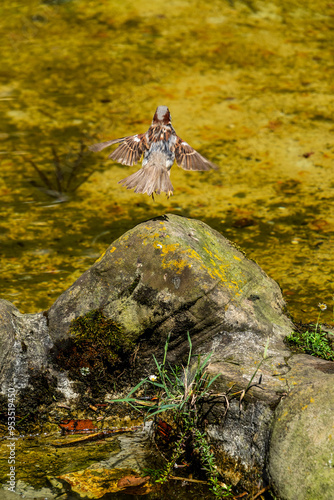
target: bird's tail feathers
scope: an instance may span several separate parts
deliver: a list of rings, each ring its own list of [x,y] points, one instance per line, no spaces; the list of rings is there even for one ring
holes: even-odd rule
[[[157,165],[151,165],[150,168],[143,168],[118,182],[128,189],[134,189],[134,193],[146,193],[150,196],[155,193],[159,195],[162,191],[166,193],[168,198],[172,195],[174,190],[168,172],[164,167]]]

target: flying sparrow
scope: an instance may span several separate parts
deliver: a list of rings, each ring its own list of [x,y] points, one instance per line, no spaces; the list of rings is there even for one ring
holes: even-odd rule
[[[197,152],[177,135],[171,123],[171,116],[169,110],[166,106],[159,106],[156,110],[151,125],[146,133],[129,136],[92,145],[89,150],[96,152],[114,144],[121,143],[108,157],[121,164],[131,166],[137,163],[143,155],[142,168],[135,173],[119,181],[126,189],[134,189],[134,193],[146,193],[150,195],[166,192],[168,198],[174,191],[170,178],[170,171],[175,159],[179,166],[186,170],[192,170],[203,171],[218,167]]]

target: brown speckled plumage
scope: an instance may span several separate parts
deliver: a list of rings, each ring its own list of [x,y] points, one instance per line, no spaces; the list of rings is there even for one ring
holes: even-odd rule
[[[133,189],[137,193],[158,194],[165,192],[168,197],[173,194],[173,187],[170,180],[170,171],[175,159],[179,166],[186,170],[195,170],[199,171],[217,169],[215,165],[201,155],[188,144],[176,135],[175,131],[171,124],[170,112],[166,106],[159,106],[154,115],[151,126],[146,133],[126,137],[92,145],[89,149],[96,152],[114,144],[121,144],[107,157],[121,164],[131,166],[135,164],[143,157],[141,170],[118,182],[128,189]]]

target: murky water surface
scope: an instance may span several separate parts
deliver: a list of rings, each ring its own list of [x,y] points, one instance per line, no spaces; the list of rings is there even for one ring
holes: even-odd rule
[[[332,322],[334,251],[333,111],[334,107],[334,3],[321,0],[265,1],[176,1],[84,0],[15,0],[1,3],[0,132],[0,213],[1,297],[10,300],[23,312],[34,312],[46,308],[85,271],[114,239],[141,221],[168,212],[201,219],[235,242],[273,278],[280,283],[289,308],[295,318],[310,321],[317,317],[319,301],[329,304],[322,320]],[[176,133],[221,167],[217,172],[185,172],[174,165],[171,176],[175,191],[174,197],[157,196],[155,200],[126,190],[116,182],[135,171],[135,167],[124,167],[107,160],[108,150],[95,155],[80,146],[147,130],[157,105],[166,105],[170,108]]]

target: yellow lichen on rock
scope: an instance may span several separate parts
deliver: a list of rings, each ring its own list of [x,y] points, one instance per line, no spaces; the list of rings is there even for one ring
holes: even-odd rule
[[[88,469],[58,476],[58,478],[66,482],[71,486],[71,490],[83,497],[90,499],[98,499],[109,493],[113,493],[124,490],[124,486],[119,486],[119,482],[126,476],[139,474],[131,469],[108,469],[100,468],[98,469]],[[146,484],[141,494],[146,494],[151,490],[150,486]]]

